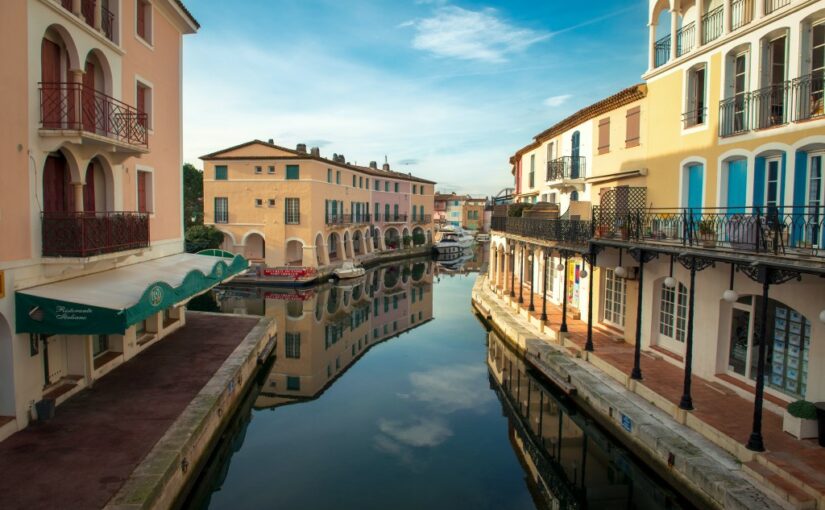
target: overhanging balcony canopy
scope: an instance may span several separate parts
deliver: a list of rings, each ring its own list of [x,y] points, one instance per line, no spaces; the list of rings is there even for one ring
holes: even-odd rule
[[[248,262],[244,257],[214,250],[198,254],[182,253],[85,276],[15,292],[17,333],[80,335],[103,334],[124,334],[129,327],[164,309],[187,300],[231,278],[248,267]]]

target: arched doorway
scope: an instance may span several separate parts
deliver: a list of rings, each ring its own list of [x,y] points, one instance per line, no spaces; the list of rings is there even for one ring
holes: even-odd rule
[[[294,240],[294,239],[287,242],[286,247],[286,264],[292,266],[303,266],[303,242],[300,240]]]
[[[327,246],[328,246],[328,256],[330,262],[334,262],[340,260],[338,251],[338,247],[340,240],[338,233],[333,232],[329,234]]]
[[[395,228],[388,228],[384,235],[384,242],[386,249],[391,250],[395,250],[400,249],[401,245],[401,241],[399,231]]]
[[[265,258],[265,240],[260,234],[252,233],[247,235],[245,242],[244,256],[251,261],[262,262]]]
[[[104,56],[98,50],[92,50],[87,54],[82,81],[83,87],[81,97],[81,118],[84,131],[97,132],[104,134],[112,133],[118,127],[110,125],[111,115],[107,110],[111,101],[107,97],[111,88],[109,68]]]
[[[360,231],[355,231],[352,238],[353,248],[354,255],[357,256],[362,254],[362,236]]]
[[[102,161],[96,157],[90,161],[86,169],[85,176],[85,182],[83,190],[83,211],[89,213],[103,212],[111,210],[110,204],[109,193],[110,182],[107,178]]]
[[[423,228],[419,227],[413,228],[412,237],[412,242],[414,246],[420,246],[426,243],[426,239]]]
[[[68,162],[63,154],[59,152],[49,155],[46,159],[43,175],[43,208],[45,213],[63,213],[75,211],[74,196],[72,189],[70,173]]]
[[[317,264],[319,267],[325,265],[324,254],[325,256],[325,248],[324,244],[323,237],[321,233],[317,233],[315,240],[316,254]]]

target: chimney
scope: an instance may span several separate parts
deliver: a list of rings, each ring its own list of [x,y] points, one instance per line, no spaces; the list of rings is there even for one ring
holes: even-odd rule
[[[296,150],[301,153],[306,153],[307,151],[307,149],[306,144],[302,143],[298,143],[300,144],[297,144]]]
[[[338,157],[338,162],[342,164],[345,164],[346,162],[345,155],[341,154]]]
[[[320,157],[320,151],[319,147],[312,147],[310,151],[311,155],[315,157]]]
[[[377,170],[377,163],[376,161],[372,161],[369,163],[369,167]]]
[[[383,168],[384,171],[390,171],[390,167],[389,163],[384,163],[382,168]]]
[[[269,137],[268,142],[270,145],[274,145],[274,139],[270,138]]]

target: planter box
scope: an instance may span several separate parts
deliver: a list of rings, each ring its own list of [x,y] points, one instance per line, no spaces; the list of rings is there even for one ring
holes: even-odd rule
[[[798,418],[793,416],[785,409],[783,420],[783,431],[790,434],[798,439],[808,439],[818,437],[818,424],[816,419],[811,420]]]

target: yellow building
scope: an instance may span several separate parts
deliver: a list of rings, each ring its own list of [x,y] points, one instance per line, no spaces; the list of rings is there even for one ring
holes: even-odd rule
[[[270,267],[293,266],[322,267],[348,260],[360,259],[410,246],[422,246],[432,242],[434,182],[391,170],[387,163],[380,168],[374,161],[367,168],[347,163],[343,155],[333,155],[332,159],[323,158],[316,147],[309,151],[300,143],[295,150],[256,140],[204,156],[204,216],[206,224],[214,225],[225,234],[224,248]]]

